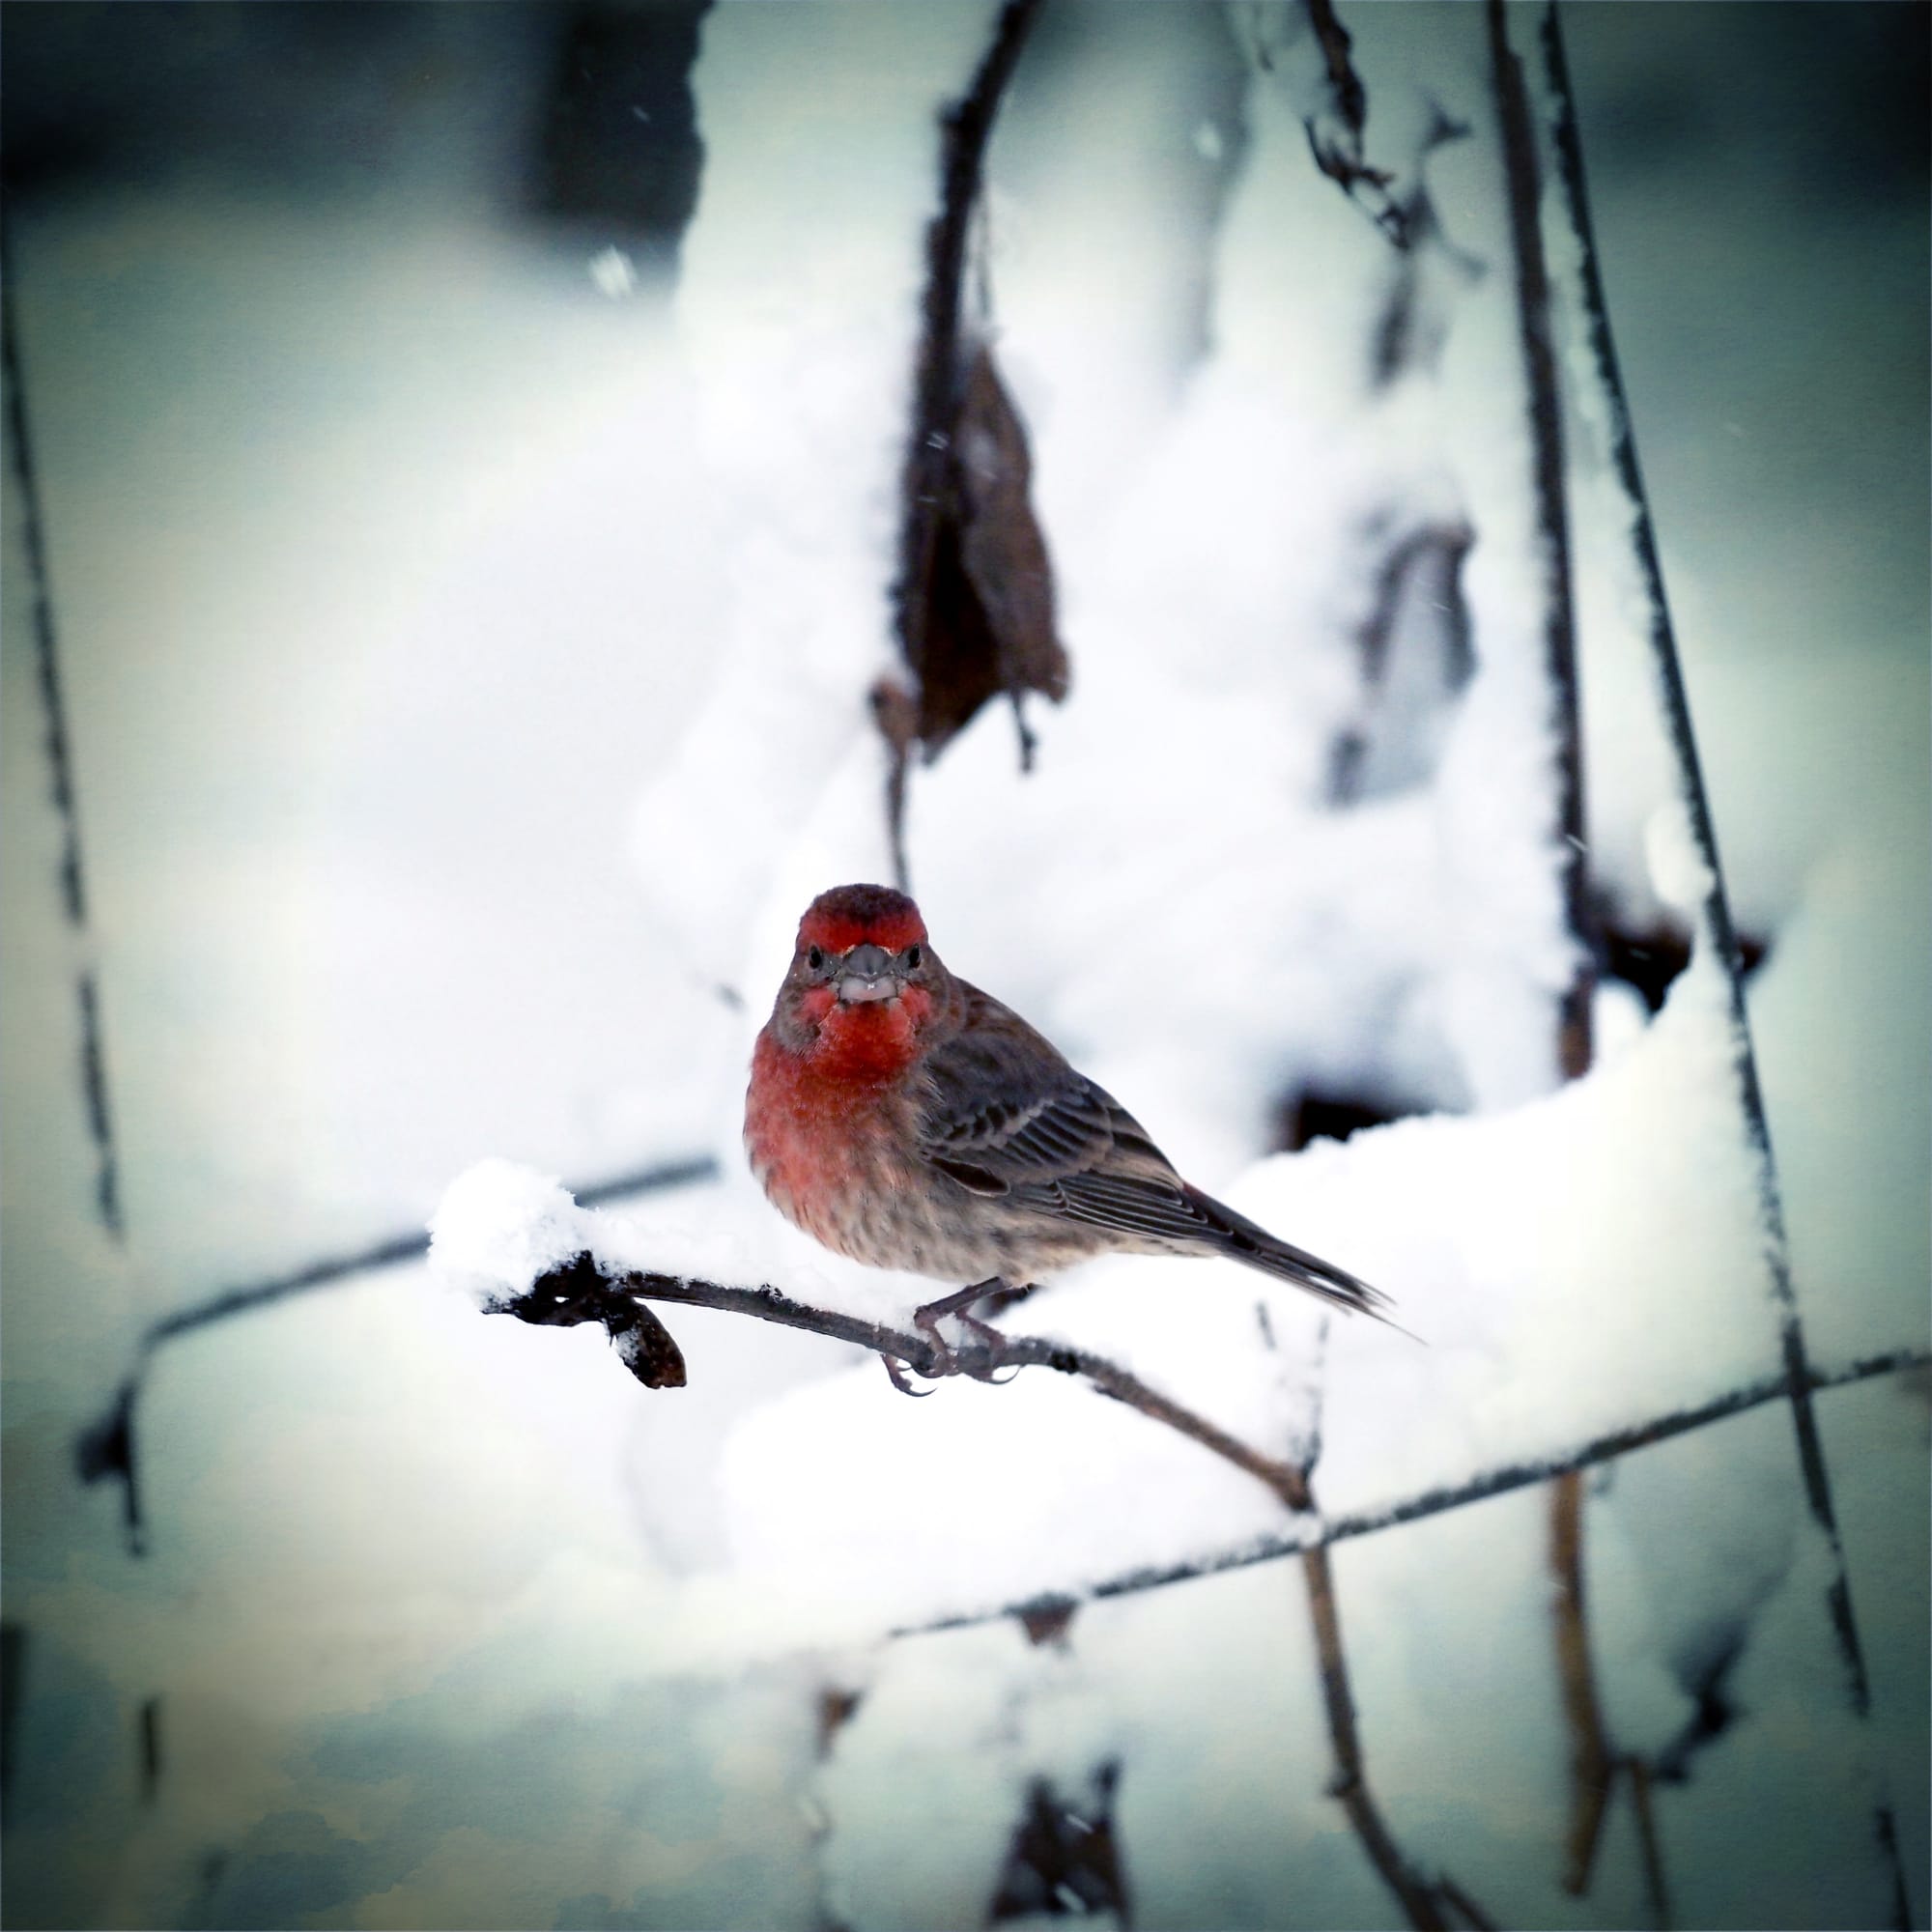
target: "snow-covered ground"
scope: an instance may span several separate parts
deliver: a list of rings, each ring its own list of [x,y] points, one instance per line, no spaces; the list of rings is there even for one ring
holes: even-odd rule
[[[1284,1526],[1259,1486],[1058,1378],[907,1402],[829,1343],[717,1315],[673,1314],[691,1387],[646,1396],[600,1334],[489,1321],[419,1264],[370,1274],[197,1333],[154,1357],[136,1416],[150,1553],[134,1558],[114,1497],[71,1473],[143,1329],[215,1292],[428,1221],[447,1185],[487,1156],[575,1184],[714,1151],[710,1183],[571,1223],[611,1256],[902,1315],[929,1289],[843,1266],[756,1199],[735,1150],[745,1054],[810,894],[881,873],[883,758],[862,699],[892,657],[887,592],[934,113],[972,68],[992,14],[981,1],[712,11],[695,71],[708,159],[676,288],[503,220],[479,185],[504,161],[477,75],[541,64],[508,11],[449,43],[387,176],[267,181],[218,154],[135,183],[23,195],[9,209],[14,287],[58,623],[91,921],[65,927],[15,488],[8,488],[4,731],[6,1621],[25,1634],[9,1692],[7,1910],[16,1923],[606,1925],[978,1923],[1034,1778],[1076,1804],[1109,1761],[1114,1829],[1142,1922],[1380,1925],[1398,1914],[1325,1792],[1332,1771],[1298,1575],[1278,1561],[1088,1606],[1042,1647],[1010,1621],[888,1641],[892,1627],[1210,1557]],[[1096,1264],[1009,1316],[1127,1359],[1263,1447],[1320,1433],[1329,1512],[1369,1508],[1694,1404],[1777,1366],[1715,962],[1701,954],[1656,1020],[1600,1002],[1600,1066],[1553,1093],[1553,1001],[1569,967],[1556,884],[1520,397],[1498,193],[1473,10],[1356,9],[1374,158],[1425,175],[1446,242],[1413,292],[1440,355],[1372,394],[1364,346],[1392,293],[1390,258],[1307,159],[1293,60],[1252,77],[1216,12],[1049,8],[991,156],[995,346],[1032,436],[1075,687],[1018,775],[1011,717],[992,706],[933,768],[913,775],[912,882],[953,967],[1015,1002],[1244,1209],[1390,1289],[1421,1341],[1331,1324],[1231,1268]],[[1926,1342],[1929,928],[1923,181],[1906,192],[1817,160],[1801,33],[1770,9],[1566,14],[1619,333],[1721,841],[1743,923],[1771,943],[1750,1007],[1814,1357],[1827,1366]],[[1877,1922],[1868,1820],[1883,1779],[1897,1811],[1916,1923],[1925,1923],[1927,1383],[1921,1372],[1831,1393],[1819,1405],[1874,1695],[1851,1719],[1779,1405],[1642,1451],[1592,1477],[1587,1585],[1605,1715],[1619,1747],[1666,1759],[1728,1656],[1730,1719],[1657,1816],[1679,1923]],[[1338,1547],[1334,1563],[1372,1782],[1398,1839],[1505,1923],[1641,1923],[1648,1908],[1628,1804],[1614,1806],[1590,1895],[1558,1889],[1568,1799],[1536,1488]],[[1579,406],[1574,449],[1593,862],[1634,914],[1683,902],[1687,868],[1599,428]],[[1351,640],[1377,562],[1405,531],[1466,521],[1474,676],[1369,724],[1374,795],[1326,805],[1336,734],[1365,723]],[[91,1220],[94,1157],[79,1101],[73,970],[98,971],[125,1246]],[[1421,1118],[1264,1161],[1279,1096],[1303,1082],[1378,1094]],[[828,1749],[817,1718],[828,1688],[865,1693]],[[1434,105],[1475,130],[1422,156]]]

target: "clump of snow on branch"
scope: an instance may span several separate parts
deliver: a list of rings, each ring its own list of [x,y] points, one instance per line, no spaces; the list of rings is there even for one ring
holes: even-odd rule
[[[430,1224],[432,1274],[492,1313],[526,1291],[539,1274],[559,1266],[585,1248],[586,1216],[555,1177],[541,1175],[493,1157],[470,1168],[450,1186]]]

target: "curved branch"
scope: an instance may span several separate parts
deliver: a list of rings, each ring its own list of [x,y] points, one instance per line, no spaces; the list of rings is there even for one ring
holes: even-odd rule
[[[1175,1430],[1266,1485],[1291,1512],[1305,1513],[1311,1506],[1303,1473],[1289,1463],[1263,1454],[1108,1359],[1050,1338],[1011,1335],[981,1326],[958,1349],[941,1349],[930,1336],[796,1301],[769,1286],[744,1288],[646,1271],[605,1272],[588,1251],[537,1278],[526,1291],[489,1309],[544,1326],[602,1321],[617,1341],[636,1332],[638,1300],[708,1308],[739,1314],[845,1342],[904,1363],[923,1378],[936,1379],[955,1373],[982,1378],[1006,1368],[1040,1367],[1087,1379],[1102,1392]]]
[[[1352,39],[1336,13],[1333,0],[1299,0],[1293,8],[1269,9],[1257,6],[1235,17],[1236,38],[1257,68],[1281,82],[1302,126],[1315,166],[1370,218],[1398,251],[1407,252],[1418,239],[1415,207],[1393,192],[1394,175],[1365,160],[1368,93],[1352,62]]]

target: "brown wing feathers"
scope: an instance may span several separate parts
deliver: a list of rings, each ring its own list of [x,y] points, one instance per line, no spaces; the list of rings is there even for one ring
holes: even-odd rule
[[[1130,1114],[1015,1017],[993,1036],[970,1031],[935,1048],[927,1063],[928,1095],[920,1132],[922,1156],[978,1196],[999,1198],[1076,1223],[1226,1255],[1344,1307],[1371,1312],[1385,1299],[1355,1277],[1281,1239],[1184,1182]],[[1003,1050],[1002,1031],[1030,1037],[1025,1055]],[[961,982],[967,999],[993,1009],[999,1003]]]

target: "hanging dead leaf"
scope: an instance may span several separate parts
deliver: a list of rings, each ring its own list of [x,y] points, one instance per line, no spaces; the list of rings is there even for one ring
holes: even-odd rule
[[[899,616],[902,646],[917,682],[917,736],[930,761],[990,698],[1037,693],[1058,702],[1068,691],[1069,665],[1055,629],[1053,577],[1045,540],[1030,500],[1031,462],[1025,430],[985,346],[973,349],[951,424],[923,438],[908,466],[909,508]]]

